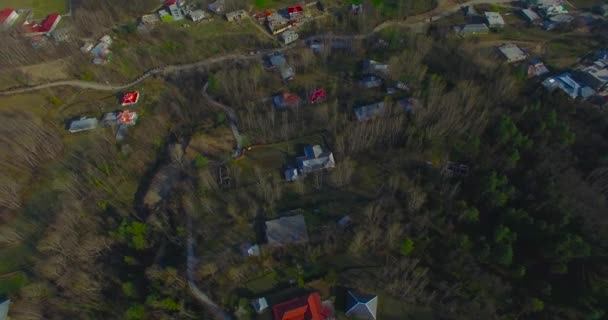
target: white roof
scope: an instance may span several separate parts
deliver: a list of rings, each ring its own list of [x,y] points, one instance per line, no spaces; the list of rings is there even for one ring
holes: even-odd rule
[[[505,23],[504,19],[503,18],[498,12],[485,12],[484,14],[490,26],[495,25],[504,25]]]
[[[500,47],[499,48],[500,52],[506,57],[509,62],[512,62],[521,61],[527,58],[527,54],[516,45],[514,44],[508,44]]]

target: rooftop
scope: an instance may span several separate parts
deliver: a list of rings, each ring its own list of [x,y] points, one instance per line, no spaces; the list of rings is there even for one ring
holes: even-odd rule
[[[357,293],[349,290],[347,293],[346,310],[345,314],[349,317],[353,317],[359,319],[364,319],[375,320],[377,311],[378,297],[375,295],[369,295]]]
[[[507,60],[509,62],[516,62],[524,60],[527,58],[527,54],[516,45],[514,44],[507,44],[498,48],[499,50]]]
[[[319,294],[315,292],[307,296],[300,297],[278,304],[273,307],[273,312],[275,320],[322,320],[326,319],[321,304]]]
[[[139,99],[140,95],[138,91],[134,91],[132,92],[128,92],[124,94],[121,103],[121,105],[124,106],[132,105],[137,103]]]
[[[355,108],[354,107],[354,111],[357,121],[361,121],[359,122],[370,120],[378,116],[384,112],[385,106],[384,102],[378,102],[373,104],[362,106]]]
[[[303,214],[297,214],[299,215],[290,216],[268,221],[265,223],[266,227],[266,236],[268,241],[268,245],[278,247],[290,244],[304,243],[308,242],[308,236],[306,224]]]
[[[95,118],[80,117],[82,118],[75,120],[70,123],[69,128],[69,132],[74,133],[82,131],[90,130],[94,129],[98,127],[98,120]]]
[[[500,13],[496,12],[485,12],[484,14],[487,21],[490,26],[500,26],[505,25],[505,22],[503,18]]]

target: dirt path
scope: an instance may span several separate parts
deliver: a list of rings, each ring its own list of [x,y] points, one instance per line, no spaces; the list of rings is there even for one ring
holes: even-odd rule
[[[241,60],[253,60],[258,59],[272,52],[287,50],[294,47],[284,47],[265,51],[253,55],[241,54],[232,54],[206,59],[193,63],[181,65],[172,65],[153,69],[146,72],[134,80],[128,83],[115,85],[78,80],[71,80],[51,82],[33,86],[9,89],[0,91],[0,96],[10,95],[30,92],[50,88],[62,86],[70,86],[85,89],[91,89],[103,91],[120,91],[134,86],[155,75],[165,75],[177,72],[210,66],[221,62]],[[435,10],[419,15],[410,17],[405,21],[388,21],[379,25],[370,33],[363,35],[347,36],[325,35],[309,37],[307,40],[326,38],[335,39],[363,39],[372,35],[388,27],[395,26],[406,26],[416,29],[457,12],[464,6],[480,4],[497,4],[510,2],[513,0],[473,0],[460,4],[445,5],[448,0],[443,0]]]
[[[205,99],[213,105],[223,110],[228,116],[230,123],[230,127],[234,136],[235,140],[237,144],[234,156],[234,158],[239,158],[243,154],[242,137],[238,129],[238,118],[236,113],[234,109],[215,100],[208,95],[209,82],[206,82],[203,88],[202,93]]]

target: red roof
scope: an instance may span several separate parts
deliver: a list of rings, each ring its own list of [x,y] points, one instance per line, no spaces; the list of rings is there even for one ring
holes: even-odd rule
[[[48,15],[45,19],[41,24],[28,24],[24,25],[28,32],[35,33],[47,33],[51,31],[56,25],[61,18],[60,14],[55,13],[51,13],[53,14]]]
[[[177,0],[166,0],[165,3],[167,6],[173,5],[177,3]]]
[[[323,313],[319,296],[316,292],[306,296],[297,298],[275,305],[273,309],[275,320],[325,320],[326,318]]]
[[[300,6],[296,6],[294,7],[288,7],[288,10],[289,14],[300,12],[304,11],[302,10],[304,9]]]
[[[133,91],[135,92],[128,92],[123,95],[123,98],[121,104],[124,106],[131,105],[137,103],[140,95],[138,91]]]
[[[324,89],[320,89],[311,94],[310,99],[311,102],[314,103],[320,102],[326,99],[326,93]]]
[[[0,24],[4,24],[5,22],[14,11],[15,13],[15,10],[11,8],[6,8],[0,11]]]
[[[125,110],[119,114],[117,118],[118,123],[130,125],[128,124],[134,124],[138,117],[136,112],[127,110]]]

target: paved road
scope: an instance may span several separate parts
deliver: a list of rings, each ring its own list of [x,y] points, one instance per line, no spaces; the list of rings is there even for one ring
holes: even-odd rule
[[[9,89],[0,91],[0,96],[10,95],[30,92],[48,88],[63,86],[70,86],[85,89],[91,89],[103,91],[118,91],[127,89],[140,83],[152,76],[157,75],[164,75],[187,70],[192,70],[197,68],[206,67],[223,62],[242,60],[252,60],[259,59],[265,55],[278,51],[284,51],[294,47],[293,46],[266,50],[253,55],[243,54],[231,54],[202,60],[194,63],[181,65],[171,65],[150,70],[146,72],[133,81],[125,84],[115,85],[77,80],[70,80],[53,82],[27,87]],[[414,28],[422,27],[428,24],[432,21],[438,20],[457,12],[461,7],[470,5],[483,4],[498,4],[511,2],[513,0],[472,0],[465,3],[452,6],[444,9],[441,13],[434,15],[434,11],[409,18],[405,21],[388,21],[377,26],[372,32],[363,35],[345,36],[340,36],[329,34],[311,37],[305,40],[333,39],[338,40],[352,40],[363,39],[372,35],[390,26],[406,26]]]

